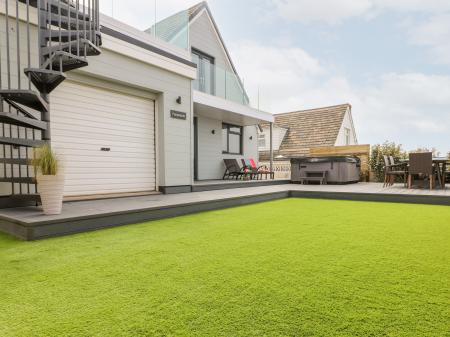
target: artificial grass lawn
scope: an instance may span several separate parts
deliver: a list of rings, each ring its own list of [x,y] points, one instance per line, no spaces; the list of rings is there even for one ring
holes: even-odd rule
[[[36,242],[22,242],[4,235],[0,235],[0,336],[134,336],[443,336],[450,335],[450,207],[320,200],[287,199],[224,210],[216,211]]]

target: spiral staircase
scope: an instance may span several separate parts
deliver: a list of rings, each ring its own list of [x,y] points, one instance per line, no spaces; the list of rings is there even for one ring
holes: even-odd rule
[[[35,178],[36,172],[30,164],[33,154],[32,148],[51,141],[50,122],[51,113],[49,94],[66,79],[65,73],[88,65],[88,57],[100,55],[101,38],[99,22],[99,0],[3,0],[6,13],[0,13],[0,25],[5,25],[0,31],[1,42],[0,62],[0,120],[0,208],[13,207],[39,203],[39,197]],[[36,47],[36,36],[38,43]]]

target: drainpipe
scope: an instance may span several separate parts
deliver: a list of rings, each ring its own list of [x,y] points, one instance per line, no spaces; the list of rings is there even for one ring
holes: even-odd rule
[[[271,121],[270,126],[270,166],[269,168],[270,172],[273,172],[273,124]]]

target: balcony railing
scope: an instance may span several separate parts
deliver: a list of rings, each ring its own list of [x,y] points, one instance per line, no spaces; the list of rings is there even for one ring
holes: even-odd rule
[[[193,84],[193,89],[212,95],[245,105],[249,105],[249,99],[244,89],[243,83],[240,80],[235,74],[220,67],[215,65],[210,65],[210,71],[205,72],[208,75],[202,75],[199,69],[197,78]]]
[[[153,36],[169,43],[185,50],[189,50],[189,14],[187,10],[185,10],[168,17],[152,25],[152,26],[145,31]]]

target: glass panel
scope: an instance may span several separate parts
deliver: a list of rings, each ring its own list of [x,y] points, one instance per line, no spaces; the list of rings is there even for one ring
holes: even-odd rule
[[[241,153],[241,135],[229,134],[229,151],[230,153],[234,153],[236,154]]]
[[[202,58],[201,60],[202,64],[202,69],[203,75],[202,73],[203,86],[204,92],[208,94],[213,94],[213,83],[212,79],[213,73],[212,65],[209,59]]]
[[[160,39],[170,43],[178,47],[183,49],[188,50],[189,46],[189,15],[188,11],[182,11],[158,22],[151,27],[146,32]]]
[[[196,90],[200,90],[200,60],[198,55],[194,54],[192,54],[192,60],[197,66],[197,77],[193,82],[193,88]]]
[[[266,135],[262,134],[260,136],[259,134],[258,141],[258,147],[263,148],[265,148],[266,145],[265,136]]]
[[[228,131],[226,126],[222,126],[222,151],[224,152],[228,152],[228,143],[227,145],[228,139]]]

